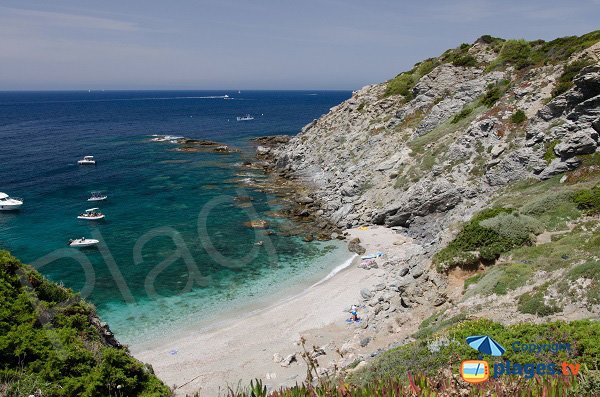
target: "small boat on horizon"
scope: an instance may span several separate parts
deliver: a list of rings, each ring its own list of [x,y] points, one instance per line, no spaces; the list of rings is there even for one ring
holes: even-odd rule
[[[11,197],[7,194],[2,192],[0,192],[0,210],[4,211],[8,211],[17,210],[23,205],[23,199],[19,198]]]
[[[86,200],[91,202],[98,201],[103,201],[107,199],[107,195],[103,193],[100,191],[94,191],[96,192],[91,192],[91,196]]]
[[[96,163],[94,156],[85,156],[77,162],[80,165],[95,165]]]
[[[81,239],[70,239],[68,245],[71,247],[80,248],[91,247],[97,245],[100,241],[96,239],[88,239],[84,237],[79,238]]]
[[[246,116],[239,116],[236,118],[238,122],[239,121],[247,121],[254,120],[254,117],[252,115],[248,114],[244,115]]]
[[[92,208],[85,210],[85,212],[81,214],[77,217],[78,219],[91,220],[100,220],[105,218],[105,215],[100,212],[98,208]]]

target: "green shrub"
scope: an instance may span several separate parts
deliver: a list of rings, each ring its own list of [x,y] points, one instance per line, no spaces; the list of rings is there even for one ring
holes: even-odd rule
[[[494,84],[488,85],[487,90],[480,100],[480,103],[488,107],[492,107],[507,91],[510,85],[510,80],[502,80]]]
[[[575,281],[581,278],[589,280],[591,282],[585,288],[584,293],[587,299],[588,308],[589,306],[600,304],[600,267],[597,261],[591,260],[572,268],[567,274],[567,281],[563,282],[568,285],[563,285],[563,289],[567,289]],[[598,238],[597,241],[593,243],[597,245],[600,241]]]
[[[600,213],[600,186],[596,186],[591,189],[587,189],[576,192],[573,197],[573,201],[577,204],[578,208],[585,211],[590,214],[596,214]]]
[[[478,273],[464,280],[463,287],[463,292],[467,290],[471,285],[474,285],[478,283],[482,278],[486,274],[482,273]]]
[[[478,65],[477,61],[472,55],[466,54],[467,55],[463,55],[459,56],[452,61],[452,64],[455,66],[470,67],[474,67]]]
[[[473,112],[473,108],[470,106],[465,106],[464,108],[451,119],[451,124],[457,124],[460,120],[464,119],[468,116]]]
[[[481,212],[470,220],[447,246],[434,255],[433,261],[439,271],[446,271],[453,267],[469,267],[477,264],[479,260],[492,261],[497,259],[499,255],[512,249],[530,243],[533,235],[542,231],[542,226],[538,221],[531,217],[516,214],[512,215],[512,209],[504,208],[493,208]]]
[[[529,265],[521,263],[514,263],[505,265],[497,265],[489,268],[474,282],[470,281],[471,288],[465,294],[465,299],[477,295],[487,296],[493,294],[504,295],[511,291],[521,287],[527,283],[529,278],[534,271],[533,267]]]
[[[541,317],[544,317],[561,311],[562,309],[553,303],[546,304],[545,299],[545,294],[547,290],[548,284],[542,286],[531,292],[526,293],[520,296],[518,302],[518,310],[523,313],[534,314]]]
[[[156,397],[171,395],[171,391],[141,363],[129,355],[126,349],[118,349],[105,344],[100,330],[91,324],[91,319],[95,314],[93,307],[82,300],[70,290],[57,285],[47,280],[35,270],[22,264],[6,251],[0,251],[0,394],[6,391],[7,395],[30,395],[39,389],[44,396],[97,396],[122,395]]]
[[[527,118],[525,112],[522,110],[520,109],[516,111],[511,115],[511,122],[514,124],[520,124],[527,120]]]
[[[518,69],[522,69],[528,66],[532,65],[531,53],[532,51],[531,46],[526,40],[507,40],[502,47],[499,56],[499,60],[501,64],[513,64]]]
[[[559,363],[564,360],[574,360],[592,370],[598,369],[600,361],[600,347],[597,342],[600,337],[600,322],[586,320],[582,321],[545,323],[541,324],[525,323],[507,326],[484,319],[459,322],[444,331],[440,331],[432,337],[420,338],[414,342],[385,352],[360,370],[353,373],[347,378],[349,382],[360,385],[368,385],[377,380],[401,377],[405,377],[407,372],[433,375],[438,374],[440,370],[449,368],[453,373],[457,373],[461,360],[477,359],[479,353],[466,344],[466,337],[474,335],[489,335],[507,349],[501,360],[509,360],[513,363],[550,362]],[[569,343],[572,351],[530,353],[526,352],[517,352],[510,348],[511,344],[517,341],[535,343]]]
[[[436,58],[430,58],[416,65],[416,74],[421,77],[426,75],[430,73],[439,63]]]
[[[412,89],[416,85],[420,78],[431,72],[439,63],[434,57],[415,65],[411,70],[398,75],[387,83],[386,90],[383,96],[402,95],[407,100],[411,100],[413,97]]]
[[[572,36],[555,39],[551,41],[538,43],[535,47],[532,55],[533,61],[539,64],[548,63],[553,63],[565,61],[572,55],[589,47],[600,41],[600,30],[596,30],[578,37],[579,36]]]
[[[556,154],[554,153],[554,149],[556,145],[560,143],[560,140],[554,140],[546,144],[546,149],[543,158],[548,164],[554,159],[556,158]]]
[[[565,92],[573,86],[573,80],[576,75],[585,67],[594,63],[589,59],[581,59],[566,65],[554,88],[551,94],[553,98]]]
[[[501,38],[496,37],[489,35],[483,35],[476,41],[484,43],[489,45],[490,44],[503,43],[505,40]]]
[[[531,201],[524,205],[520,210],[521,213],[527,215],[539,216],[547,213],[552,211],[558,207],[572,200],[572,194],[569,192],[553,192],[553,193],[535,198]]]
[[[386,87],[385,96],[396,95],[402,95],[408,100],[412,99],[413,95],[411,90],[419,79],[412,72],[405,72],[397,76],[393,79],[388,82]]]
[[[506,214],[508,213],[502,213],[492,218],[486,219],[480,222],[480,226],[493,230],[501,236],[513,242],[518,246],[531,241],[531,236],[539,234],[543,231],[543,225],[536,219],[526,215],[521,215],[517,213]]]

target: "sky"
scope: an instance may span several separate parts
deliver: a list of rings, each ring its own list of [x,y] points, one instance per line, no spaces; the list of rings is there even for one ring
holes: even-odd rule
[[[464,42],[470,43],[485,33],[505,38],[545,39],[582,34],[600,28],[600,0],[422,0],[416,1],[394,0],[213,0],[104,0],[100,1],[78,0],[0,0],[0,90],[127,89],[357,89],[367,84],[385,81],[419,61],[439,54]]]

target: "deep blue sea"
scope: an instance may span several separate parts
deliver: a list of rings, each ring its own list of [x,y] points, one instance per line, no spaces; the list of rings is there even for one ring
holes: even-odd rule
[[[277,210],[277,200],[247,186],[245,182],[265,176],[240,167],[241,162],[252,154],[251,137],[275,134],[295,134],[306,124],[350,96],[351,92],[257,91],[94,91],[84,92],[0,92],[0,191],[24,199],[25,204],[19,212],[0,212],[0,248],[9,250],[24,262],[34,264],[44,275],[73,289],[95,304],[102,319],[108,322],[119,339],[133,345],[226,312],[260,300],[268,301],[279,294],[301,289],[322,278],[350,256],[339,242],[307,242],[277,233],[289,220],[269,217],[271,211]],[[177,145],[149,141],[156,134],[215,140],[241,149],[241,153],[228,155],[208,153],[186,153],[174,151]],[[105,191],[110,197],[97,205],[106,216],[104,221],[93,222],[76,219],[80,212],[95,205],[86,201],[91,191]],[[97,248],[81,250],[67,247],[67,240],[83,236],[102,240]],[[272,235],[243,226],[245,221],[258,218],[270,220]],[[84,155],[95,155],[97,166],[79,166],[76,161]],[[251,113],[256,120],[237,122],[235,117]],[[251,196],[250,205],[233,200],[238,196]]]

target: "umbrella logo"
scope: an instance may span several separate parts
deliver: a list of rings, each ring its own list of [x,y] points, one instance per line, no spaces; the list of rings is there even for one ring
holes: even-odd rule
[[[497,342],[488,336],[471,336],[466,338],[466,340],[470,347],[478,351],[482,354],[486,354],[494,356],[501,356],[507,350]]]
[[[470,347],[480,352],[479,360],[466,360],[461,363],[460,370],[461,377],[467,382],[476,384],[484,382],[488,380],[490,375],[489,364],[480,358],[484,354],[496,356],[500,356],[507,350],[489,336],[471,336],[466,339]]]

